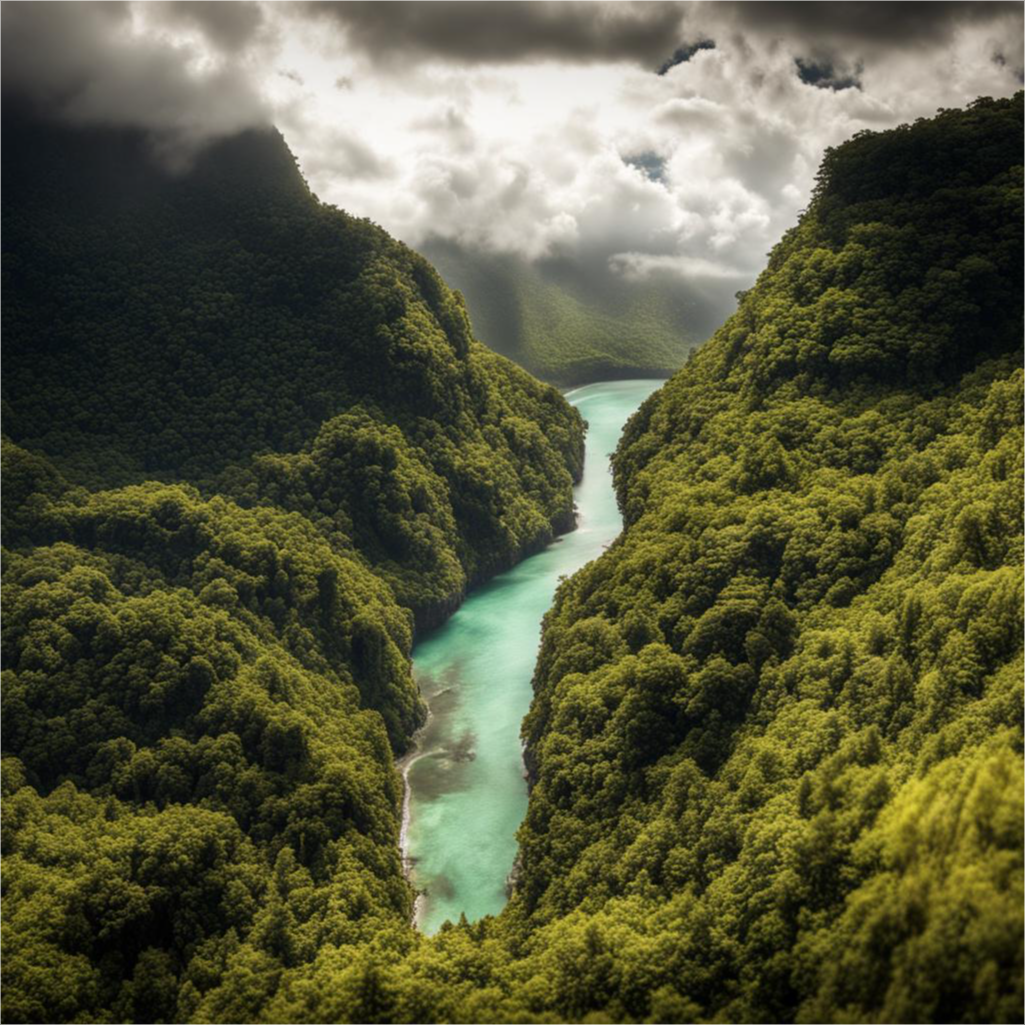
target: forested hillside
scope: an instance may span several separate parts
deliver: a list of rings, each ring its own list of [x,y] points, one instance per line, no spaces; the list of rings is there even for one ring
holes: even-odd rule
[[[613,462],[626,531],[607,553],[564,583],[545,622],[532,708],[523,726],[532,787],[515,894],[501,917],[423,937],[413,930],[397,846],[401,784],[391,757],[420,715],[408,663],[411,595],[454,595],[504,537],[503,558],[540,538],[567,509],[569,473],[579,467],[579,424],[555,395],[476,345],[457,302],[424,263],[370,227],[294,193],[311,233],[364,245],[319,315],[297,299],[307,279],[283,264],[281,293],[253,288],[229,307],[300,324],[279,350],[272,327],[227,333],[233,356],[191,393],[192,367],[218,359],[213,328],[203,349],[144,282],[81,299],[95,281],[135,280],[156,252],[142,243],[105,263],[101,238],[51,212],[4,230],[8,416],[4,474],[4,1016],[6,1020],[387,1021],[1015,1021],[1022,1012],[1022,94],[883,133],[862,135],[826,155],[812,203],[733,316],[631,420]],[[223,257],[271,267],[290,218],[256,203],[261,229]],[[196,288],[219,280],[199,239],[217,217],[190,194],[196,234],[176,273]],[[155,403],[169,434],[133,429]],[[378,379],[394,370],[424,385],[410,394]],[[118,356],[73,376],[78,365],[101,360],[108,322]],[[324,370],[314,348],[335,337],[338,364]],[[379,510],[399,507],[394,534],[378,532]],[[325,335],[345,309],[353,333]],[[244,414],[218,406],[225,396],[249,403]],[[125,294],[138,295],[142,312],[123,315]],[[388,288],[361,277],[373,265]],[[127,181],[111,197],[137,198]]]
[[[710,316],[713,309],[733,309],[733,294],[728,284],[712,283],[703,288],[668,274],[643,281],[630,281],[612,273],[607,266],[585,269],[554,260],[533,264],[519,257],[473,251],[444,240],[432,239],[421,247],[449,283],[464,295],[476,334],[493,348],[543,379],[564,386],[606,379],[637,377],[666,377],[681,366],[690,350],[710,335],[719,324]]]
[[[572,524],[571,484],[582,468],[582,422],[560,396],[473,339],[464,308],[427,262],[372,225],[316,202],[276,132],[251,132],[207,149],[190,170],[164,171],[140,132],[54,128],[5,109],[3,223],[4,447],[3,477],[4,1018],[11,1021],[187,1019],[236,953],[271,991],[282,968],[309,960],[325,943],[370,942],[386,921],[406,929],[412,900],[398,850],[402,796],[393,755],[404,750],[425,713],[409,668],[412,632],[451,613],[468,586],[511,564]],[[227,1000],[225,1017],[253,1015]]]
[[[95,489],[149,480],[186,481],[249,506],[270,505],[303,513],[336,548],[355,546],[394,587],[400,601],[430,621],[456,604],[468,580],[482,579],[571,522],[570,475],[579,475],[582,454],[580,418],[556,394],[473,340],[464,308],[427,262],[371,224],[319,203],[310,195],[282,138],[276,132],[251,132],[214,145],[187,174],[163,172],[138,132],[58,130],[11,115],[5,118],[4,263],[5,433],[21,446],[46,455],[71,482]]]
[[[627,530],[611,551],[564,585],[549,616],[525,733],[534,785],[521,839],[522,881],[512,914],[536,946],[575,942],[577,982],[558,1012],[575,1019],[600,1008],[613,1017],[750,1021],[1009,1021],[1020,1017],[1022,1000],[1022,94],[1012,101],[987,101],[891,132],[860,136],[826,156],[810,210],[772,253],[768,268],[721,331],[631,420],[613,463]]]

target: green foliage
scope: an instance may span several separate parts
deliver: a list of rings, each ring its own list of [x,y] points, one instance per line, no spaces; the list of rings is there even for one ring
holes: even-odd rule
[[[367,264],[384,284],[345,309],[375,326],[376,349],[356,330],[347,375],[374,374],[398,347],[422,355],[423,390],[405,398],[360,378],[366,396],[296,415],[293,441],[272,440],[250,420],[227,455],[210,427],[174,482],[130,483],[152,455],[147,439],[105,433],[126,393],[105,385],[109,422],[71,396],[62,422],[12,389],[16,445],[5,445],[4,732],[4,1015],[7,1020],[384,1021],[1016,1021],[1022,1002],[1022,391],[1019,95],[881,135],[861,136],[828,155],[814,202],[730,320],[629,423],[614,461],[626,531],[602,557],[562,584],[546,620],[524,740],[532,787],[513,898],[499,918],[448,926],[430,940],[415,933],[397,847],[402,787],[392,759],[421,714],[407,664],[413,617],[441,613],[469,582],[538,542],[565,511],[568,475],[579,470],[579,425],[554,395],[444,324],[446,291],[404,251]],[[58,365],[85,321],[69,313],[52,335]],[[17,354],[14,364],[56,396],[60,375]],[[282,226],[253,210],[252,246]],[[279,304],[307,287],[281,268]],[[451,342],[443,359],[430,348],[437,329]],[[224,153],[203,172],[238,171]],[[136,399],[152,394],[139,361]],[[380,237],[354,221],[355,238]]]
[[[185,176],[168,176],[148,158],[143,139],[134,133],[60,131],[11,117],[5,129],[18,156],[5,170],[4,233],[5,430],[15,443],[46,456],[72,482],[93,487],[181,479],[249,506],[279,506],[304,513],[342,550],[355,546],[396,589],[399,602],[414,610],[421,625],[437,622],[456,606],[466,587],[511,564],[572,523],[570,482],[581,471],[582,423],[556,393],[473,340],[464,307],[427,262],[375,226],[319,203],[308,193],[280,136],[256,131],[211,146]]]
[[[374,226],[319,204],[308,192],[279,136],[256,132],[220,143],[180,177],[159,170],[134,132],[56,130],[14,115],[5,124],[4,266],[5,404],[3,541],[4,959],[4,1020],[185,1020],[197,1015],[252,1019],[272,996],[283,972],[309,962],[326,946],[364,945],[388,930],[406,934],[413,904],[398,848],[403,793],[394,762],[425,715],[409,666],[413,628],[439,621],[457,605],[467,586],[500,570],[572,524],[571,482],[581,471],[583,422],[558,394],[473,340],[463,306],[427,263]]]
[[[616,485],[628,527],[613,549],[563,585],[546,619],[533,705],[523,727],[534,785],[521,839],[520,887],[507,914],[535,951],[557,945],[572,921],[577,939],[616,934],[606,976],[598,979],[600,943],[570,971],[587,982],[586,997],[566,978],[549,1007],[574,1020],[598,1011],[613,1019],[1011,1021],[1020,1015],[1022,995],[1022,440],[1020,164],[1021,95],[878,136],[861,136],[827,156],[812,207],[771,255],[769,268],[717,335],[631,420],[615,458]],[[630,973],[642,964],[648,974],[636,988]]]

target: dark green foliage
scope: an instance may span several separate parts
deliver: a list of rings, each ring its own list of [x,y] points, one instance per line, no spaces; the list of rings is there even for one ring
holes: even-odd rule
[[[93,495],[46,509],[38,529],[67,539],[5,556],[3,663],[4,748],[11,758],[14,796],[5,801],[5,1015],[11,1020],[61,1020],[85,1012],[104,1019],[175,1020],[188,983],[198,997],[224,970],[204,965],[242,941],[275,964],[299,964],[332,934],[339,941],[372,936],[376,919],[405,923],[411,904],[397,849],[401,789],[388,740],[400,747],[420,719],[420,702],[409,673],[410,623],[383,583],[357,561],[336,554],[305,520],[273,510],[245,511],[219,498],[205,503],[188,488],[155,484]],[[288,868],[294,893],[276,895],[275,874]],[[80,980],[69,994],[61,981],[69,972]]]
[[[470,344],[460,365],[477,366],[489,390],[432,418],[380,395],[329,410],[291,446],[252,442],[235,461],[200,453],[195,483],[149,483],[94,493],[69,483],[36,452],[5,445],[4,734],[5,1019],[9,1020],[384,1021],[1020,1021],[1022,998],[1022,434],[1020,178],[1021,95],[878,136],[862,136],[828,155],[816,198],[733,317],[629,423],[614,463],[627,529],[610,550],[562,585],[545,622],[532,708],[523,726],[532,786],[515,895],[499,918],[447,927],[431,940],[414,933],[397,848],[400,784],[391,759],[419,714],[408,671],[411,613],[441,603],[489,566],[490,537],[515,553],[558,512],[558,474],[577,467],[576,426],[555,397]],[[96,441],[94,470],[119,465],[130,479],[138,453]],[[94,444],[82,420],[68,428],[63,468]],[[27,448],[58,443],[44,430]]]
[[[99,488],[151,479],[185,480],[249,506],[269,504],[299,510],[326,531],[334,546],[356,547],[396,586],[399,600],[427,624],[456,605],[467,585],[506,567],[571,523],[570,477],[580,475],[581,419],[553,392],[473,340],[464,307],[427,262],[371,224],[320,204],[309,194],[280,135],[254,132],[217,144],[188,173],[170,176],[148,158],[143,137],[131,133],[54,130],[10,115],[3,132],[13,158],[5,168],[4,221],[5,431],[18,445],[45,454],[73,482]]]
[[[199,1014],[250,1020],[271,997],[283,971],[309,962],[324,945],[366,944],[389,929],[406,934],[413,901],[398,852],[402,794],[392,754],[403,751],[425,712],[409,668],[413,628],[445,617],[470,584],[504,568],[572,523],[571,482],[581,472],[583,424],[560,396],[472,339],[464,309],[428,264],[374,226],[321,205],[309,194],[279,136],[256,132],[219,144],[182,175],[160,171],[136,133],[57,130],[7,112],[3,241],[5,366],[3,659],[5,1020],[183,1020]],[[358,991],[369,1016],[375,999],[372,973]]]

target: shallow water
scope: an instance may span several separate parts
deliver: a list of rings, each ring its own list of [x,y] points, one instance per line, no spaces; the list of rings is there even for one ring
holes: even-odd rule
[[[458,920],[461,912],[471,921],[500,912],[507,899],[507,880],[516,855],[515,833],[525,814],[527,802],[519,728],[531,700],[531,680],[540,637],[540,621],[550,605],[560,576],[571,574],[598,555],[621,529],[608,460],[628,417],[662,381],[640,380],[597,383],[567,394],[588,422],[584,477],[574,492],[578,511],[578,528],[473,592],[450,620],[415,644],[413,669],[432,713],[406,770],[409,792],[405,852],[411,863],[413,884],[424,893],[417,905],[417,923],[424,932],[434,933],[446,919]]]

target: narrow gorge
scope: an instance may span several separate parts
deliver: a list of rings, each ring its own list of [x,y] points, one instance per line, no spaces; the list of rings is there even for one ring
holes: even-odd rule
[[[612,486],[609,460],[628,417],[662,382],[655,379],[601,382],[574,390],[567,397],[587,421],[584,474],[574,493],[577,515],[577,529],[473,592],[448,622],[419,641],[413,649],[414,672],[431,714],[414,753],[407,758],[405,774],[408,786],[405,850],[418,891],[417,922],[424,932],[434,933],[445,920],[458,921],[462,913],[471,921],[499,912],[506,902],[509,876],[516,856],[516,831],[527,809],[527,794],[521,751],[520,724],[528,709],[542,617],[550,605],[558,582],[601,554],[619,532],[622,523]]]

